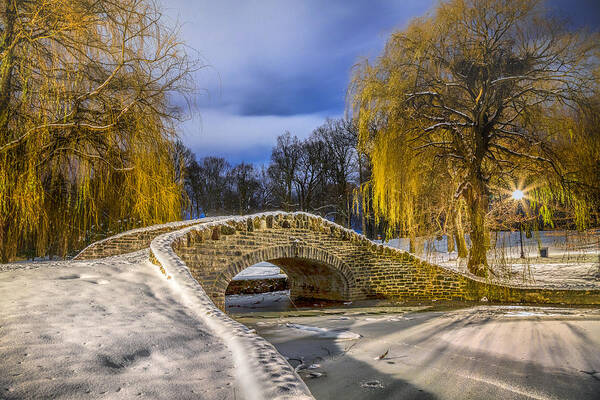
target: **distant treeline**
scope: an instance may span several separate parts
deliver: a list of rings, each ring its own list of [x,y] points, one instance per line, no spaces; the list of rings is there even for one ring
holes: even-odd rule
[[[370,179],[371,171],[367,157],[357,150],[357,126],[349,119],[329,119],[306,139],[302,140],[288,132],[281,135],[272,149],[270,161],[267,165],[255,165],[243,162],[233,166],[223,158],[210,156],[197,160],[194,154],[181,143],[176,146],[175,161],[181,165],[179,179],[183,180],[185,190],[184,215],[193,218],[203,215],[208,216],[233,214],[240,215],[271,210],[305,211],[320,215],[342,225],[366,232],[371,236],[377,235],[373,220],[364,209],[359,188]]]

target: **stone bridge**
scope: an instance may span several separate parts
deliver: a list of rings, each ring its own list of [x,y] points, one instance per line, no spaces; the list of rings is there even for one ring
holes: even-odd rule
[[[373,242],[361,235],[314,215],[303,213],[274,212],[238,217],[222,217],[162,225],[127,232],[91,245],[78,255],[79,259],[103,257],[146,248],[152,244],[150,258],[164,270],[157,251],[165,251],[185,264],[191,274],[218,307],[224,309],[226,289],[233,277],[245,268],[262,261],[268,261],[280,267],[287,274],[292,298],[310,298],[349,301],[379,298],[407,301],[441,300],[478,301],[484,297],[495,302],[593,304],[600,304],[600,290],[557,290],[535,287],[516,287],[493,284],[472,275],[462,274],[424,261],[406,252]],[[159,238],[162,247],[153,245]]]

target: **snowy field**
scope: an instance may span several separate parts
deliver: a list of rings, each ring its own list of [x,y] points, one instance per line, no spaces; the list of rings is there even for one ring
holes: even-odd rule
[[[526,256],[537,256],[539,247],[548,247],[550,255],[561,255],[575,259],[579,256],[587,254],[596,255],[600,253],[600,230],[591,230],[584,232],[558,230],[556,231],[546,231],[532,232],[532,236],[528,239],[523,232],[523,243]],[[490,251],[492,255],[503,253],[508,257],[520,257],[520,236],[518,231],[490,232]],[[443,253],[447,255],[447,235],[437,238],[417,238],[420,245],[418,252],[443,257]],[[409,238],[397,238],[385,243],[391,246],[407,251],[409,250]],[[466,235],[467,244],[470,244],[468,235]],[[450,257],[455,256],[456,253],[450,253]]]
[[[523,247],[525,258],[520,259],[520,241],[519,232],[492,232],[488,261],[495,274],[491,276],[491,281],[504,284],[541,286],[551,288],[583,289],[588,288],[600,288],[600,235],[596,230],[583,233],[560,231],[545,231],[536,233],[529,239],[523,234]],[[420,238],[417,254],[433,264],[441,265],[462,272],[467,272],[466,260],[458,258],[457,252],[447,252],[447,239],[444,235],[440,240]],[[409,247],[409,240],[404,238],[390,240],[387,245],[407,251]],[[538,250],[543,247],[548,249],[548,257],[540,257]]]
[[[173,285],[175,277],[168,281],[148,259],[146,250],[131,254],[89,261],[36,262],[0,265],[0,399],[48,398],[69,399],[125,399],[140,398],[163,399],[262,399],[263,386],[273,387],[275,380],[256,380],[256,374],[260,373],[262,365],[255,365],[253,374],[241,374],[240,357],[253,363],[255,352],[259,363],[268,363],[270,373],[286,378],[287,396],[274,396],[269,398],[307,398],[302,381],[295,382],[288,371],[293,371],[273,357],[272,347],[254,334],[248,343],[251,348],[229,341],[229,335],[214,329],[218,324],[207,309],[189,307],[189,297],[184,298],[186,292]]]
[[[186,309],[168,287],[156,267],[147,261],[147,250],[124,256],[85,262],[45,262],[0,266],[0,316],[0,356],[2,363],[0,381],[1,399],[41,398],[150,398],[175,399],[192,398],[221,399],[234,397],[233,363],[229,349],[205,324]]]

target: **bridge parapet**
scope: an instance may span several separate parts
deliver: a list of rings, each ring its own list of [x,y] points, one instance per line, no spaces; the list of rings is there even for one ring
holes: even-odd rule
[[[77,260],[94,259],[101,258],[128,253],[144,249],[149,248],[152,240],[156,237],[163,234],[201,223],[214,221],[225,217],[213,217],[200,219],[174,222],[129,230],[93,243],[86,247],[73,258]]]

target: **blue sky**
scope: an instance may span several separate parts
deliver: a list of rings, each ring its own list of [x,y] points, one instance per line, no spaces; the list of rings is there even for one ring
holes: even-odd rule
[[[362,58],[375,58],[381,51],[389,34],[394,30],[403,28],[411,18],[422,15],[437,2],[430,0],[327,0],[163,0],[163,8],[169,23],[180,23],[181,38],[196,51],[189,53],[200,58],[208,66],[195,73],[195,81],[202,90],[194,98],[194,116],[180,126],[183,140],[199,158],[209,155],[223,156],[233,163],[242,161],[262,163],[267,161],[277,136],[287,130],[301,137],[306,137],[328,117],[339,117],[344,115],[346,90],[353,65]],[[549,3],[561,14],[571,17],[576,24],[600,25],[600,0],[553,0]]]

